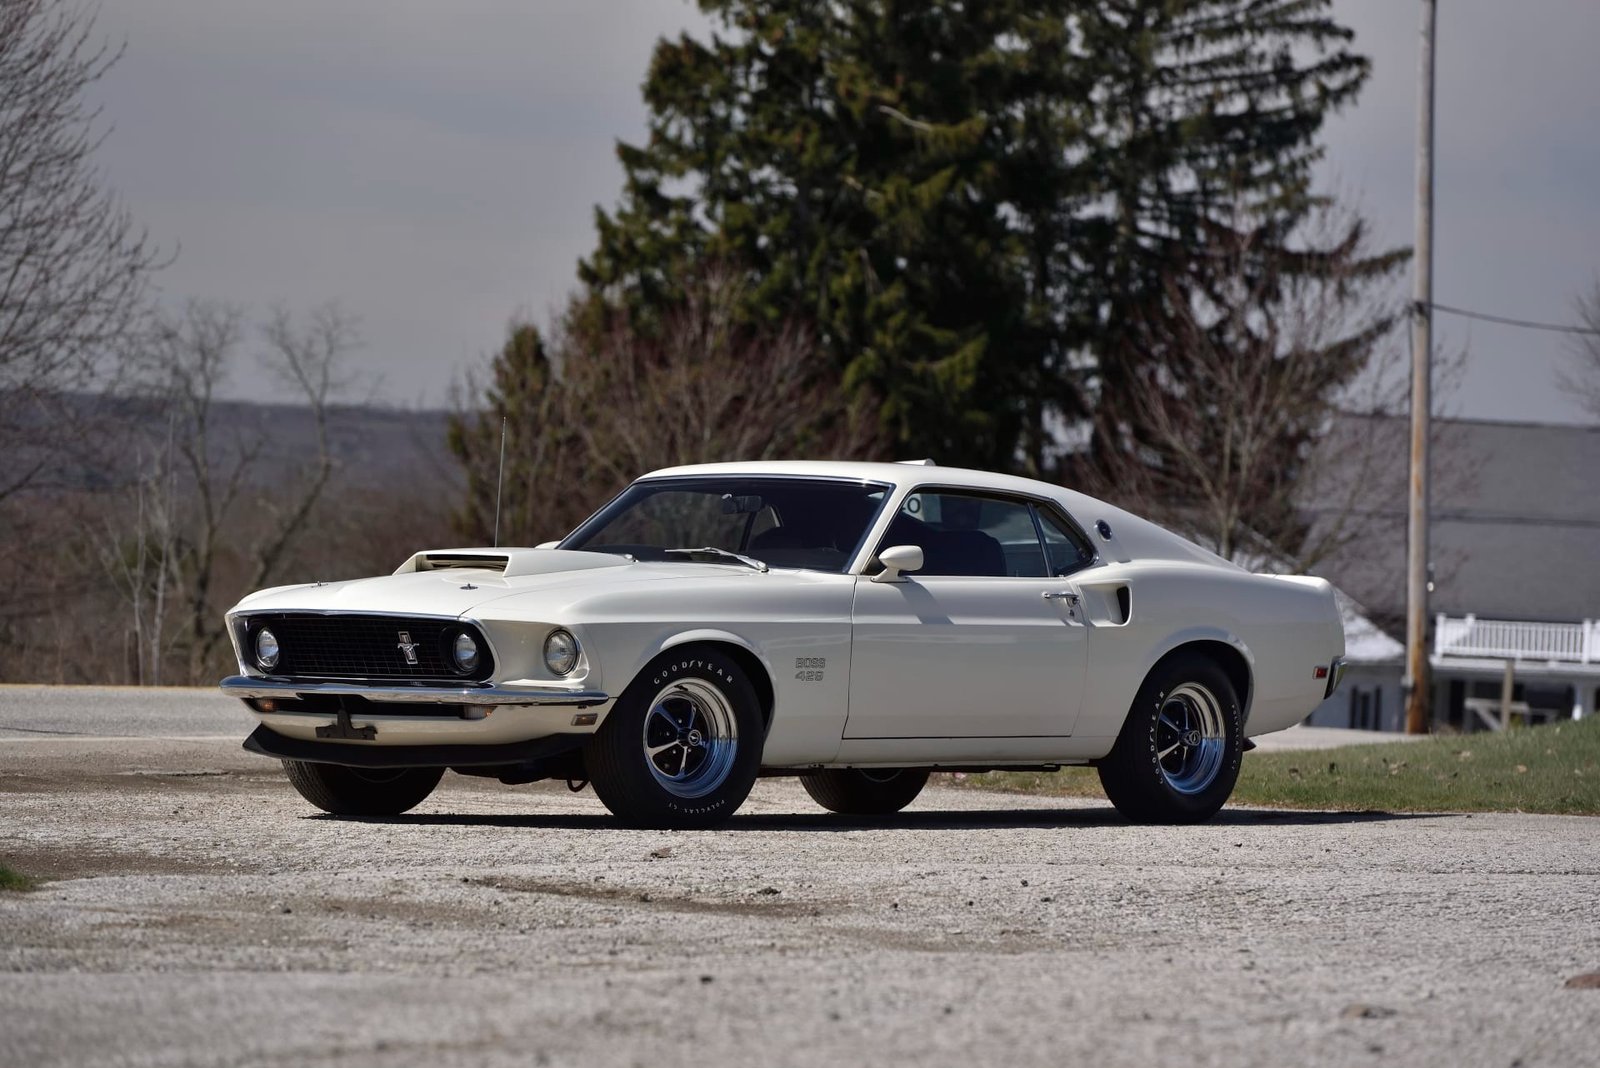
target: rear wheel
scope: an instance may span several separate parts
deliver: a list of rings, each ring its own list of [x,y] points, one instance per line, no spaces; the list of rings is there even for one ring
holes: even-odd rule
[[[1227,801],[1237,780],[1243,748],[1243,713],[1229,677],[1215,662],[1201,655],[1180,653],[1158,664],[1139,691],[1112,752],[1097,767],[1106,794],[1118,811],[1136,823],[1192,823],[1211,818]]]
[[[929,779],[929,771],[921,769],[830,769],[802,775],[799,780],[807,793],[821,806],[835,813],[851,815],[885,815],[897,812],[909,805],[919,794]]]
[[[713,649],[689,647],[658,658],[629,686],[588,747],[585,760],[595,792],[612,813],[632,826],[674,829],[711,827],[727,820],[745,800],[757,776],[763,740],[763,723],[759,699],[744,671],[729,655]]]
[[[392,816],[408,811],[427,798],[442,778],[444,768],[363,768],[286,759],[282,761],[290,782],[304,799],[324,811],[338,815],[367,816]]]

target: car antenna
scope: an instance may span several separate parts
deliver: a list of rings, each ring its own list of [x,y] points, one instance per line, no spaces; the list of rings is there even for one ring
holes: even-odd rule
[[[502,429],[500,445],[499,466],[497,478],[496,503],[493,542],[493,547],[497,548],[499,531],[504,468],[506,436],[507,432],[507,417],[502,415]]]

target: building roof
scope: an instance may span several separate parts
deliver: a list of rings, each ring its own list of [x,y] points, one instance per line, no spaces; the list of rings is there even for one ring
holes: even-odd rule
[[[1600,427],[1436,419],[1432,449],[1431,548],[1435,587],[1429,602],[1432,613],[1543,621],[1571,621],[1600,618]],[[1348,479],[1357,479],[1354,518],[1359,537],[1313,569],[1353,596],[1385,627],[1405,617],[1406,500],[1408,423],[1400,417],[1342,416],[1323,446],[1332,451],[1328,481],[1308,490],[1307,507],[1322,528],[1335,521]]]
[[[1349,663],[1370,665],[1402,663],[1406,646],[1386,633],[1369,619],[1358,604],[1336,588],[1335,593],[1345,637],[1345,658]]]

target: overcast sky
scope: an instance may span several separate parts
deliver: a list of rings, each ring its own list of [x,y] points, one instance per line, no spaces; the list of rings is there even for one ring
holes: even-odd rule
[[[116,126],[100,157],[109,178],[157,240],[182,251],[161,280],[165,297],[219,297],[260,309],[280,300],[299,310],[335,297],[360,318],[366,346],[358,359],[380,398],[399,403],[442,404],[450,383],[497,345],[513,314],[542,319],[575,284],[575,261],[591,249],[593,207],[614,204],[622,182],[613,142],[639,138],[645,123],[639,89],[655,39],[704,24],[685,0],[115,0],[101,11],[100,29],[128,43],[127,55],[101,89],[107,116]],[[1600,274],[1600,4],[1593,0],[1444,0],[1440,17],[1436,301],[1519,318],[1571,321],[1571,300]],[[1406,0],[1337,0],[1335,8],[1376,68],[1360,103],[1329,126],[1325,184],[1358,201],[1386,244],[1409,244],[1412,231],[1417,3]],[[1586,419],[1555,383],[1566,343],[1558,337],[1438,316],[1440,342],[1469,352],[1467,372],[1447,408],[1470,417],[1568,422]],[[267,396],[268,381],[246,371],[233,392]]]

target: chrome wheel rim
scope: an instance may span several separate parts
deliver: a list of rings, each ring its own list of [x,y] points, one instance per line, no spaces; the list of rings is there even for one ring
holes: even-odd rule
[[[726,697],[713,683],[698,679],[684,679],[666,686],[654,697],[645,716],[642,737],[645,762],[656,782],[669,793],[680,798],[700,798],[722,786],[732,768],[738,744],[736,717]]]
[[[1214,782],[1223,764],[1226,746],[1225,722],[1220,703],[1210,689],[1195,683],[1186,683],[1177,687],[1167,695],[1160,706],[1156,728],[1156,749],[1157,761],[1166,782],[1176,792],[1187,795],[1201,793]]]

